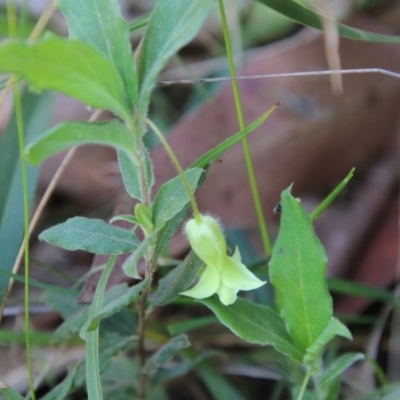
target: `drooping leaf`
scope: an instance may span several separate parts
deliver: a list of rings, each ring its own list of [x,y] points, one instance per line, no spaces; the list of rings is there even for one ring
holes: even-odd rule
[[[342,355],[333,361],[327,368],[324,372],[322,376],[320,381],[322,385],[326,385],[331,381],[335,379],[340,375],[353,364],[359,361],[364,359],[364,355],[361,353],[348,353]]]
[[[15,40],[7,40],[0,45],[0,72],[14,73],[25,78],[34,89],[49,89],[59,91],[76,98],[95,108],[110,110],[125,120],[131,120],[131,114],[123,86],[122,80],[114,66],[100,53],[94,47],[79,40],[67,40],[49,33],[33,44],[28,44]]]
[[[69,31],[69,38],[74,39],[79,39],[91,45],[101,52],[116,68],[121,76],[125,86],[130,108],[132,108],[137,96],[137,79],[129,37],[129,30],[127,25],[121,16],[119,6],[116,0],[88,0],[82,1],[58,0],[57,5],[67,20]]]
[[[143,202],[144,200],[144,195],[142,190],[140,172],[135,162],[134,164],[131,159],[124,151],[118,150],[118,157],[119,165],[125,187],[126,190],[131,197]],[[154,178],[152,164],[148,153],[146,149],[143,147],[136,152],[140,154],[140,162],[144,167],[144,172],[146,184],[149,191],[154,183]]]
[[[320,16],[315,12],[306,6],[297,1],[291,0],[258,0],[267,6],[293,20],[303,25],[322,30],[323,28]],[[339,35],[348,38],[357,40],[387,43],[400,43],[400,37],[379,34],[354,28],[341,23],[337,23]]]
[[[74,146],[88,144],[100,144],[109,146],[120,149],[130,155],[134,149],[134,141],[131,133],[122,123],[115,119],[107,121],[103,122],[90,123],[81,121],[68,122],[59,124],[45,131],[28,144],[26,148],[26,154],[29,161],[35,165],[52,155]]]
[[[143,372],[150,375],[157,371],[160,367],[175,356],[181,349],[189,347],[190,343],[187,336],[184,334],[182,334],[173,338],[154,353],[147,361],[143,369]]]
[[[15,117],[13,117],[0,139],[0,251],[1,257],[0,268],[4,270],[5,274],[0,275],[0,305],[3,300],[7,289],[10,277],[8,273],[12,271],[23,237],[23,223],[24,213],[23,208],[22,177],[21,173],[18,137]],[[39,96],[28,93],[24,94],[22,101],[22,109],[26,140],[33,138],[48,126],[51,110],[51,104],[52,98],[51,93],[47,92]],[[29,205],[33,201],[39,169],[27,166],[28,183],[27,187]]]
[[[280,231],[269,263],[270,267],[270,280],[274,287],[281,315],[287,326],[290,334],[294,341],[304,350],[313,344],[327,327],[333,312],[332,307],[332,300],[328,291],[325,274],[327,262],[327,258],[324,249],[315,234],[311,219],[305,212],[300,204],[290,193],[290,188],[282,192],[281,201],[282,210]]]
[[[238,336],[246,341],[262,345],[271,345],[278,351],[288,356],[297,361],[301,362],[303,357],[302,352],[290,337],[286,329],[284,321],[274,309],[268,306],[256,304],[242,298],[238,298],[235,303],[229,306],[224,306],[215,295],[199,301],[211,309],[222,323]]]
[[[158,0],[149,20],[143,41],[138,62],[139,96],[139,110],[141,114],[145,114],[149,103],[150,94],[156,82],[157,76],[170,57],[186,44],[196,35],[208,13],[212,0]]]
[[[89,317],[89,305],[75,305],[75,311],[71,314],[69,311],[67,317],[65,320],[55,331],[52,339],[54,343],[65,341],[69,339],[75,335],[84,325],[88,321]],[[111,287],[104,295],[104,299],[102,304],[106,307],[109,303],[113,303],[117,299],[124,296],[124,294],[130,289],[126,283],[124,283]],[[102,314],[101,316],[97,315],[98,319],[103,318]],[[55,309],[59,310],[59,306]],[[105,314],[104,318],[107,316]],[[100,314],[100,311],[97,313]]]
[[[168,304],[174,300],[185,290],[186,290],[193,281],[204,264],[195,254],[192,250],[186,257],[185,260],[176,267],[163,278],[159,281],[157,289],[150,301],[151,306],[156,307]]]
[[[189,196],[184,186],[181,178],[178,176],[162,185],[152,205],[153,221],[155,229],[161,229],[168,220],[170,220],[183,209],[186,204],[190,201]],[[203,170],[199,168],[193,168],[186,171],[185,174],[193,191],[196,189],[200,180]]]
[[[108,224],[100,219],[92,219],[81,217],[69,218],[66,222],[53,226],[40,234],[39,239],[40,239],[67,250],[83,250],[97,254],[121,254],[127,252],[133,251],[138,247],[140,243],[134,234],[129,230],[124,229]]]
[[[94,323],[86,324],[80,329],[79,334],[82,339],[86,341],[85,349],[86,363],[86,378],[88,399],[102,400],[103,398],[101,380],[101,369],[99,353],[99,320]],[[89,321],[93,321],[93,319],[102,307],[106,286],[117,257],[116,255],[110,256],[98,282],[89,310],[88,317]]]

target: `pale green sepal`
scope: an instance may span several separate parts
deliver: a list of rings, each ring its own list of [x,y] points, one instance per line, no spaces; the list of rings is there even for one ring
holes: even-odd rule
[[[217,291],[219,283],[219,275],[217,270],[213,267],[206,267],[199,280],[197,284],[192,288],[181,293],[181,295],[185,295],[194,298],[201,299],[209,297]]]

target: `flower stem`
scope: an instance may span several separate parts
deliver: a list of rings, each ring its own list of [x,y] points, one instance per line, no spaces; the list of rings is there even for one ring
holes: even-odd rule
[[[267,255],[270,255],[272,251],[272,246],[269,237],[265,219],[262,207],[256,180],[249,145],[246,137],[242,139],[242,143],[249,180],[251,190],[256,212],[264,250]],[[223,0],[218,0],[226,49],[230,73],[232,77],[236,76],[236,73],[230,39],[224,4]],[[236,80],[231,81],[239,127],[242,131],[245,127],[243,112],[238,84]]]
[[[311,368],[310,368],[305,376],[305,377],[302,384],[299,394],[297,398],[297,400],[302,400],[308,383],[311,376]]]
[[[192,190],[184,172],[176,156],[171,147],[163,135],[154,123],[150,120],[146,118],[146,122],[151,128],[157,136],[163,145],[182,180],[184,186],[189,196],[193,211],[194,219],[195,217],[196,222],[200,222],[201,219],[199,210]]]

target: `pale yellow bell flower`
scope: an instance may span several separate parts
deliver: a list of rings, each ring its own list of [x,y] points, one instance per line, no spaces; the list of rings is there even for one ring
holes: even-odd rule
[[[191,247],[196,254],[206,265],[205,269],[200,278],[193,288],[192,288],[180,294],[199,299],[206,298],[216,293],[218,294],[222,304],[229,305],[235,302],[239,290],[252,290],[266,284],[251,273],[241,261],[241,257],[237,247],[232,257],[228,256],[225,239],[221,229],[218,223],[212,216],[200,215],[199,221],[192,219],[187,222],[184,228]]]

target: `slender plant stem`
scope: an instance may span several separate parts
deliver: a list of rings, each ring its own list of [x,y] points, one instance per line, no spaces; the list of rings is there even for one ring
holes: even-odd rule
[[[146,354],[144,342],[145,338],[146,318],[146,308],[148,292],[149,291],[145,290],[141,293],[138,305],[138,353],[139,361],[141,372],[139,379],[138,398],[140,400],[146,400],[147,391],[148,375],[143,372],[144,367],[146,363]]]
[[[256,212],[264,250],[267,255],[270,255],[272,251],[272,246],[269,237],[265,219],[262,207],[254,170],[250,149],[247,138],[246,137],[242,139],[242,143],[249,180],[251,190]],[[236,76],[236,73],[231,45],[229,34],[229,30],[227,22],[224,4],[223,0],[218,0],[220,12],[227,55],[230,73],[231,77]],[[239,127],[241,130],[245,128],[245,124],[238,83],[235,79],[231,81]]]
[[[306,374],[301,387],[299,394],[297,398],[297,400],[302,400],[308,383],[310,379],[311,375],[311,369],[309,369]]]
[[[30,393],[31,399],[35,400],[34,384],[31,354],[30,337],[30,322],[29,303],[30,301],[29,294],[29,214],[28,183],[26,162],[24,156],[24,149],[25,145],[23,120],[20,89],[18,83],[14,83],[13,86],[14,99],[17,124],[17,128],[19,144],[21,171],[23,191],[24,226],[24,280],[24,317],[26,345],[26,354]]]
[[[181,166],[175,154],[167,141],[163,135],[154,123],[148,119],[146,119],[147,124],[148,124],[157,136],[163,145],[181,178],[185,188],[187,192],[191,202],[194,217],[197,222],[200,222],[200,213],[193,192]]]
[[[26,162],[24,156],[25,139],[20,88],[12,75],[11,79],[13,90],[17,129],[19,148],[22,186],[23,192],[23,209],[24,239],[25,243],[24,250],[24,313],[25,335],[26,358],[28,374],[29,388],[29,393],[32,400],[36,399],[34,387],[33,370],[31,354],[30,311],[29,285],[29,244],[28,240],[29,234],[29,209],[28,186],[28,182]],[[7,13],[9,36],[16,37],[16,12],[15,5],[13,0],[7,0]]]
[[[53,1],[51,0],[37,22],[31,34],[28,39],[29,44],[39,37],[49,20],[55,9]],[[61,165],[52,180],[41,201],[32,219],[29,231],[29,236],[34,228],[38,219],[54,188],[65,167],[61,171]],[[13,79],[11,77],[7,82],[5,87],[0,96],[0,107],[2,107],[6,97],[12,86]],[[25,247],[25,237],[20,247],[19,252],[13,267],[13,273],[16,273],[23,255]],[[1,323],[4,306],[11,291],[14,279],[10,279],[7,291],[4,297],[3,301],[0,305],[0,321]],[[62,164],[66,164],[65,161],[71,152],[70,159],[75,151],[72,148],[65,158]],[[16,28],[11,26],[10,28],[13,29],[15,34]]]

